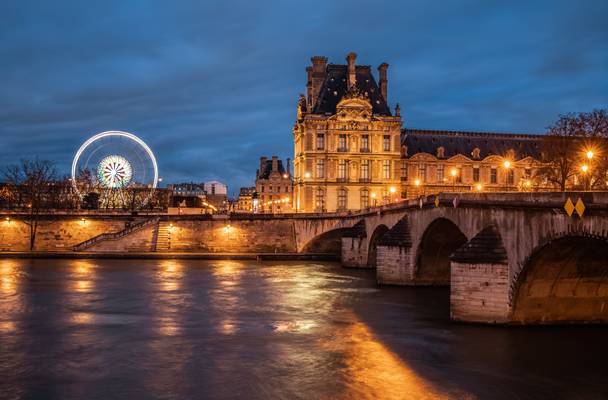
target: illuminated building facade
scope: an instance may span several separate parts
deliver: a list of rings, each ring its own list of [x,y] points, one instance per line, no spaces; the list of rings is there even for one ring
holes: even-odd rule
[[[254,211],[254,201],[255,199],[257,204],[257,195],[255,187],[241,187],[240,189],[239,196],[236,203],[235,208],[235,212],[244,213],[250,213]]]
[[[401,141],[402,164],[401,169],[402,197],[412,197],[442,192],[485,191],[512,191],[549,190],[551,185],[536,177],[540,165],[541,135],[507,134],[403,129]]]
[[[285,167],[282,161],[276,156],[272,156],[272,158],[260,157],[260,167],[256,172],[256,184],[255,189],[257,193],[257,203],[255,209],[256,212],[267,213],[288,213],[293,211],[292,205],[293,185],[292,176],[290,170],[290,161],[288,158]]]
[[[379,66],[379,85],[375,80],[370,65],[356,65],[356,54],[349,53],[346,65],[328,64],[325,57],[312,57],[312,65],[307,68],[306,96],[301,95],[297,109],[297,118],[292,130],[294,139],[294,206],[298,212],[326,212],[348,210],[356,210],[397,200],[400,192],[400,137],[402,122],[397,104],[394,115],[389,108],[387,100],[387,73],[388,65],[384,63]]]

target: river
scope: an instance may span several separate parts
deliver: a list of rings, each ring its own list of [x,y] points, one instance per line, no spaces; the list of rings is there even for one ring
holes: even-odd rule
[[[443,399],[608,399],[608,326],[502,327],[450,323],[448,288],[377,287],[373,271],[343,269],[336,263],[166,260],[42,260],[0,259],[0,399],[196,399],[200,398],[283,399]]]

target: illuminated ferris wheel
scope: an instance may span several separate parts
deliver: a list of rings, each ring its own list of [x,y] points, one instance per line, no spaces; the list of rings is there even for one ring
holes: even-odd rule
[[[149,200],[158,182],[158,169],[155,157],[150,148],[139,138],[131,133],[119,131],[106,131],[93,136],[84,143],[78,150],[73,160],[71,172],[71,178],[75,190],[82,199],[93,193],[98,196],[99,206],[103,208],[119,208],[128,206],[138,208],[146,204]]]

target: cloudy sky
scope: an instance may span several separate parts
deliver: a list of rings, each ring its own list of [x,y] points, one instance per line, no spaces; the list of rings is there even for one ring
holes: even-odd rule
[[[389,63],[389,104],[400,103],[406,127],[434,129],[523,132],[541,132],[561,113],[608,106],[608,1],[550,1],[288,1],[47,1],[5,0],[0,5],[0,166],[35,156],[55,161],[66,174],[75,151],[89,136],[104,130],[127,130],[143,138],[157,155],[161,175],[166,182],[218,179],[228,183],[233,194],[239,186],[252,184],[260,155],[293,157],[291,129],[299,93],[305,92],[305,69],[312,55],[326,55],[330,62],[343,63],[347,52],[355,51],[361,64]]]

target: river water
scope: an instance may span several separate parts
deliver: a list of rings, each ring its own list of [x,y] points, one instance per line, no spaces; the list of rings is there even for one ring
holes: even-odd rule
[[[167,399],[228,398],[255,399],[375,399],[379,398],[428,399],[608,399],[608,328],[599,326],[512,328],[450,323],[448,289],[377,287],[373,271],[346,270],[334,263],[164,260],[28,260],[0,259],[0,399]]]

